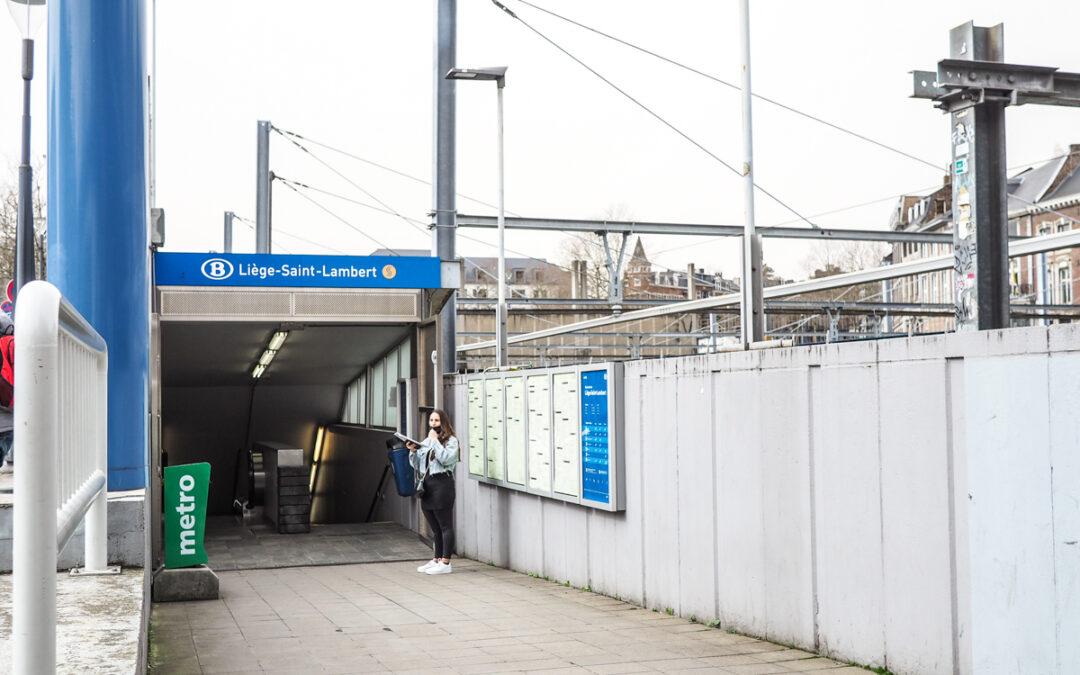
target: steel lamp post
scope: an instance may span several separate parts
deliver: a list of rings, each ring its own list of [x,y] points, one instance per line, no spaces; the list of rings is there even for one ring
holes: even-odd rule
[[[507,313],[505,275],[505,246],[504,171],[504,122],[503,91],[505,87],[507,66],[476,69],[463,69],[453,68],[445,75],[446,79],[463,80],[495,81],[497,88],[497,134],[498,156],[498,295],[496,307],[496,362],[499,367],[508,366]]]

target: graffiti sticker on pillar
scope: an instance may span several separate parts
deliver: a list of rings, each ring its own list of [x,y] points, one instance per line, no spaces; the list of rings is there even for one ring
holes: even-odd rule
[[[164,467],[164,527],[165,567],[170,569],[196,566],[208,562],[204,544],[207,499],[210,479],[210,463],[201,463]]]
[[[954,247],[954,295],[956,324],[958,331],[974,328],[978,299],[976,257],[976,205],[973,199],[975,164],[978,149],[974,142],[974,120],[968,118],[968,110],[953,113],[951,138],[953,147],[952,207],[955,223],[953,239]]]

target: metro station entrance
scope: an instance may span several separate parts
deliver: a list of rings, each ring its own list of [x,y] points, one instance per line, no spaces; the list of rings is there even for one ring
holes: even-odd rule
[[[157,477],[165,466],[203,462],[211,464],[206,543],[210,568],[220,570],[428,558],[430,551],[417,536],[423,522],[412,499],[398,497],[387,469],[387,447],[395,431],[417,434],[421,409],[435,407],[436,369],[429,355],[437,345],[437,314],[461,268],[425,258],[347,258],[338,256],[237,255],[157,253],[152,327],[152,472]],[[321,280],[273,273],[285,269],[336,271],[335,275]],[[155,567],[162,550],[160,518],[153,522]],[[154,505],[160,514],[161,494],[154,493]],[[328,287],[296,285],[325,283]]]

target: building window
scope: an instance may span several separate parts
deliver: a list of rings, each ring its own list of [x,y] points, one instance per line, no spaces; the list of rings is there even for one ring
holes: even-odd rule
[[[1059,266],[1057,274],[1058,287],[1057,300],[1058,304],[1072,304],[1072,290],[1071,267],[1067,261]]]
[[[1057,223],[1056,232],[1060,233],[1068,231],[1071,229],[1071,225],[1069,221],[1064,218]]]
[[[514,269],[513,272],[513,283],[517,284],[521,284],[525,282],[525,271],[521,269]]]

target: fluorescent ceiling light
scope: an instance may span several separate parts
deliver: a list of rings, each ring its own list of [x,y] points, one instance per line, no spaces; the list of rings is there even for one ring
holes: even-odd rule
[[[288,331],[276,331],[272,337],[268,345],[268,349],[275,351],[279,350],[285,341],[289,334]]]
[[[271,337],[266,348],[262,353],[252,371],[252,378],[257,379],[265,372],[288,337],[289,331],[280,330],[275,332]]]

